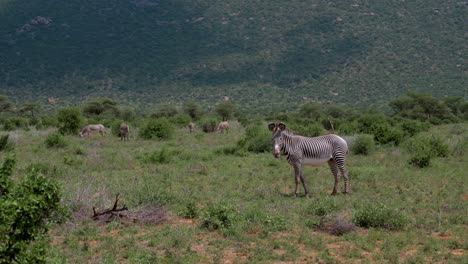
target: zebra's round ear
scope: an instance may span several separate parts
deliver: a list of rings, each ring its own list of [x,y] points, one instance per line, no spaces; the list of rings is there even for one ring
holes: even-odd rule
[[[272,122],[268,124],[268,128],[270,131],[274,131],[272,130],[276,127],[275,123]]]
[[[282,131],[286,129],[286,125],[282,122],[278,124],[278,127],[281,129],[279,130],[283,130]]]

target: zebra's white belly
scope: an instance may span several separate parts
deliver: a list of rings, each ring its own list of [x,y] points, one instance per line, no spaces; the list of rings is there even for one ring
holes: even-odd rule
[[[309,165],[314,166],[323,164],[327,162],[331,159],[331,157],[329,158],[314,159],[308,158],[304,158],[303,163],[305,165]]]

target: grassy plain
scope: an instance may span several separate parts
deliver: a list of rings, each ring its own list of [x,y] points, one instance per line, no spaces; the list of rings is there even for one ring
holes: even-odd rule
[[[368,156],[350,154],[347,163],[350,176],[351,195],[330,196],[334,182],[327,166],[305,168],[304,173],[311,193],[310,197],[293,198],[294,187],[293,170],[284,159],[274,159],[271,153],[231,155],[223,154],[222,149],[234,145],[245,131],[238,123],[226,134],[206,134],[200,131],[190,134],[187,129],[180,128],[173,139],[166,141],[145,141],[133,135],[129,142],[121,142],[117,137],[94,135],[89,138],[66,136],[68,144],[65,148],[47,148],[44,142],[45,136],[53,130],[13,131],[10,136],[16,141],[16,153],[19,163],[15,174],[19,178],[31,163],[47,168],[46,173],[61,183],[63,190],[63,203],[73,208],[72,218],[68,222],[54,227],[50,232],[52,248],[48,257],[50,263],[468,263],[468,177],[467,124],[434,127],[431,131],[445,137],[451,152],[448,158],[436,158],[428,168],[420,169],[407,165],[407,155],[397,147],[381,146]],[[341,236],[332,235],[320,226],[328,220],[342,217],[350,222],[356,211],[376,204],[382,204],[395,210],[407,220],[406,226],[400,230],[360,227]],[[157,224],[123,222],[99,223],[91,219],[93,205],[101,210],[112,206],[116,193],[120,193],[120,203],[127,205],[130,211],[142,209],[162,209],[163,221]],[[207,224],[214,219],[220,220],[220,227]]]

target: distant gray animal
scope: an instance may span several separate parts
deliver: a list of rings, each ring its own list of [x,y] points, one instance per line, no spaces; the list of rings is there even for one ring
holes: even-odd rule
[[[272,131],[272,142],[274,149],[273,156],[278,158],[281,153],[285,154],[290,165],[294,168],[295,174],[295,195],[298,196],[298,189],[299,181],[301,181],[306,195],[308,195],[308,191],[302,171],[302,165],[319,165],[328,163],[335,180],[332,195],[336,194],[338,190],[339,180],[338,169],[344,178],[344,194],[349,193],[349,189],[348,174],[345,168],[345,156],[348,152],[348,147],[346,141],[337,135],[331,134],[315,137],[306,137],[295,134],[287,129],[285,123],[270,123],[268,126],[269,130]]]
[[[81,129],[79,133],[80,137],[83,137],[88,136],[93,132],[99,132],[103,137],[105,132],[106,134],[105,127],[101,124],[91,124],[81,128]]]
[[[126,140],[128,141],[129,139],[129,125],[125,123],[122,122],[120,125],[120,135],[121,141]]]
[[[191,122],[188,124],[189,132],[191,133],[195,131],[195,123]]]
[[[227,121],[223,121],[219,123],[217,127],[217,132],[221,133],[228,132],[229,128],[229,123]]]

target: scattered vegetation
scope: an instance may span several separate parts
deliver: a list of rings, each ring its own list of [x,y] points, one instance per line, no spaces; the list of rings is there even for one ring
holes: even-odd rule
[[[406,216],[402,212],[395,209],[389,207],[382,203],[370,203],[364,204],[361,208],[355,211],[353,217],[353,221],[356,225],[367,228],[372,227],[383,228],[393,230],[402,229],[407,225],[408,221]]]

